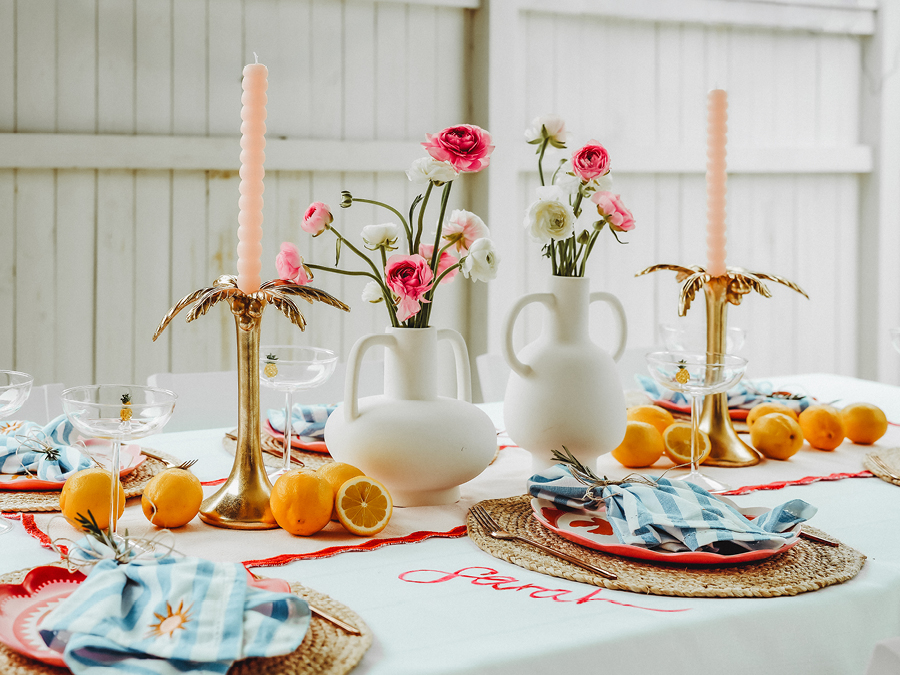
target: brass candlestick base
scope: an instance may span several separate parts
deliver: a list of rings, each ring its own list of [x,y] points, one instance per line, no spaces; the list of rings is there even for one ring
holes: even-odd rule
[[[259,349],[261,317],[266,304],[272,303],[301,330],[305,329],[306,321],[289,296],[301,296],[311,303],[317,300],[346,311],[350,308],[324,291],[282,280],[272,280],[264,283],[256,293],[246,294],[237,287],[236,277],[224,275],[218,278],[212,287],[198,290],[185,297],[167,313],[153,336],[154,342],[175,315],[188,305],[194,304],[186,320],[191,321],[204,314],[217,302],[227,300],[235,317],[238,351],[238,377],[239,411],[237,445],[234,462],[230,476],[217,492],[202,502],[200,513],[201,520],[211,525],[234,529],[256,530],[278,528],[268,502],[272,487],[266,473],[260,446],[259,368]]]
[[[701,266],[686,267],[662,264],[649,267],[636,276],[664,269],[677,271],[676,281],[682,282],[679,304],[679,316],[685,316],[697,292],[701,289],[705,290],[707,317],[707,354],[724,354],[726,350],[727,304],[740,305],[743,296],[753,289],[765,297],[771,297],[771,293],[762,281],[767,280],[782,284],[809,298],[799,286],[783,278],[763,273],[751,272],[739,267],[729,267],[724,275],[712,277]],[[704,464],[713,466],[730,467],[750,466],[758,463],[762,456],[740,439],[732,424],[727,403],[727,392],[705,395],[699,426],[710,437],[711,451]]]

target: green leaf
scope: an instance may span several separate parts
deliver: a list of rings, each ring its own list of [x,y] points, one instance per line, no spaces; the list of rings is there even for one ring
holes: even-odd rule
[[[555,148],[560,149],[564,149],[567,147],[565,143],[566,142],[559,141],[554,138],[550,138],[549,141],[551,145]]]
[[[539,138],[529,141],[526,142],[529,144],[536,145],[540,145],[543,141],[543,139]]]
[[[338,237],[336,240],[335,259],[335,265],[339,264],[342,242],[342,238]]]

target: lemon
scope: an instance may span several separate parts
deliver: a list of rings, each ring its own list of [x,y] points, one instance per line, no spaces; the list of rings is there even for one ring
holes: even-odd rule
[[[853,443],[867,445],[874,443],[886,433],[888,426],[888,422],[884,413],[881,409],[873,405],[865,403],[854,403],[843,408],[840,412],[840,416],[846,435]]]
[[[623,465],[629,468],[638,468],[653,465],[662,455],[664,450],[663,437],[654,425],[647,422],[629,421],[627,423],[625,436],[621,444],[611,452],[613,458]]]
[[[145,516],[152,524],[162,528],[176,528],[187,524],[198,514],[203,497],[203,491],[199,479],[186,469],[170,468],[153,477],[146,485],[141,500],[142,509]]]
[[[632,421],[643,422],[651,424],[662,434],[668,426],[674,423],[674,417],[669,411],[659,406],[653,405],[642,405],[631,407],[627,409],[626,413],[628,421]]]
[[[752,445],[765,456],[773,459],[786,460],[798,452],[803,445],[804,437],[800,425],[789,415],[778,412],[772,412],[757,419],[750,432]]]
[[[382,531],[388,524],[392,514],[393,505],[390,494],[380,482],[365,476],[359,476],[345,481],[338,491],[335,506],[341,524],[353,534],[361,536],[372,536]]]
[[[777,402],[766,402],[754,406],[750,411],[747,417],[746,422],[749,428],[752,428],[756,420],[765,415],[772,413],[780,413],[788,415],[797,421],[797,413],[785,404]]]
[[[110,518],[111,474],[109,470],[98,468],[90,468],[75,473],[66,480],[59,498],[61,512],[70,524],[77,529],[82,529],[77,522],[77,517],[80,515],[88,518],[88,510],[101,529],[109,527]],[[118,481],[118,505],[116,521],[123,514],[126,499],[121,481]]]
[[[840,413],[835,408],[825,405],[813,405],[801,412],[798,419],[804,437],[812,447],[823,450],[834,450],[843,442],[845,435]]]
[[[294,470],[281,475],[273,487],[270,499],[270,505],[277,524],[291,534],[305,536],[314,534],[322,529],[329,523],[334,502],[334,495],[330,484],[312,471]]]
[[[352,478],[365,475],[362,471],[356,467],[347,463],[337,462],[333,462],[321,466],[316,470],[316,474],[325,481],[329,483],[336,498],[337,493],[343,483]],[[336,509],[332,509],[331,520],[339,520]]]
[[[663,434],[664,446],[664,453],[677,465],[685,464],[691,462],[691,423],[675,423],[665,430],[667,431]],[[708,434],[698,429],[698,465],[707,459],[711,451],[711,445]]]

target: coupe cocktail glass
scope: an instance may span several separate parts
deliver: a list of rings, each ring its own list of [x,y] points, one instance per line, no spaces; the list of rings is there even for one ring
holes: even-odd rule
[[[20,409],[30,394],[33,382],[33,376],[18,371],[0,370],[0,419],[6,418]],[[10,531],[12,527],[8,521],[0,516],[0,536]]]
[[[294,391],[315,388],[326,382],[334,372],[337,362],[337,355],[331,350],[321,348],[274,345],[260,347],[260,363],[259,371],[261,384],[265,386],[285,393],[284,455],[282,468],[271,476],[279,475],[290,470],[291,462],[292,414]]]
[[[704,475],[699,470],[699,420],[702,401],[705,396],[726,391],[738,383],[745,372],[747,359],[729,354],[682,352],[652,352],[646,356],[650,374],[660,384],[668,389],[686,394],[691,398],[691,457],[690,470],[683,474],[677,474],[671,477],[695,484],[710,492],[725,490],[729,487]]]
[[[109,534],[115,534],[118,515],[118,478],[120,471],[120,449],[123,442],[139,439],[160,431],[172,415],[177,397],[173,392],[141,385],[88,385],[67,389],[61,395],[64,412],[75,428],[84,435],[112,441],[110,470],[113,478],[111,484]]]

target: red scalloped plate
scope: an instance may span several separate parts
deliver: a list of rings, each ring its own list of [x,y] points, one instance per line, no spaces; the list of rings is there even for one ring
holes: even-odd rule
[[[44,480],[23,474],[0,474],[0,491],[14,491],[61,490],[66,481],[54,481]],[[123,478],[129,474],[146,460],[146,456],[141,454],[141,447],[133,444],[121,446],[120,459],[121,463],[120,478]],[[100,439],[90,439],[83,442],[91,449],[91,453],[102,464],[108,461],[110,442]]]
[[[579,513],[560,509],[551,501],[533,498],[530,504],[536,518],[542,525],[566,539],[585,547],[624,557],[665,563],[717,565],[752,562],[786,552],[800,541],[800,524],[791,531],[793,535],[778,549],[762,549],[727,555],[705,551],[669,552],[648,549],[620,543],[602,512]],[[748,517],[757,517],[770,509],[739,509]]]
[[[324,441],[317,441],[308,437],[292,435],[291,442],[291,447],[311,452],[315,452],[325,454],[330,454]],[[272,427],[271,423],[267,420],[264,427],[266,433],[283,442],[284,434]]]
[[[62,654],[47,647],[39,633],[40,623],[46,615],[73,592],[86,577],[82,572],[69,573],[65,568],[55,566],[41,566],[31,570],[20,584],[0,584],[0,643],[19,653],[47,664],[66,668]],[[254,579],[248,571],[248,584],[267,591],[290,593],[290,586],[285,580],[274,578]]]

